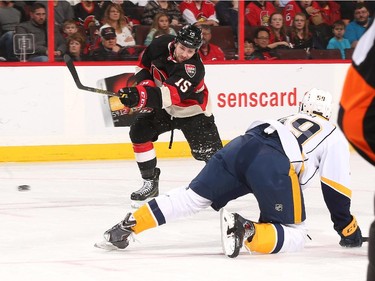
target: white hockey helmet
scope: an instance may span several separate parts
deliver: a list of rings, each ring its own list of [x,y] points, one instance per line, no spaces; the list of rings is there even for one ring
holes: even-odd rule
[[[332,112],[332,95],[327,91],[322,90],[314,88],[306,92],[300,104],[299,112],[303,112],[310,115],[320,115],[329,120],[331,116]]]

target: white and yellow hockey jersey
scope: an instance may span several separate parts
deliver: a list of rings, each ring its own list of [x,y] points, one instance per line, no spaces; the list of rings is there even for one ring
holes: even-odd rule
[[[352,219],[350,212],[351,189],[350,188],[350,157],[349,144],[340,130],[333,124],[324,118],[318,115],[313,116],[303,113],[299,113],[279,119],[279,122],[271,120],[258,121],[253,123],[250,128],[251,128],[263,123],[268,123],[272,126],[268,129],[277,131],[285,152],[294,166],[299,175],[299,181],[302,189],[306,188],[316,174],[320,177],[321,186],[325,202],[331,214],[331,218],[334,223],[335,230],[339,231],[349,224]]]

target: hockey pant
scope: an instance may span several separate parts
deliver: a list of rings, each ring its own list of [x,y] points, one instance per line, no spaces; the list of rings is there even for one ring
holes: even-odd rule
[[[134,123],[130,128],[130,136],[135,154],[135,157],[143,178],[149,178],[153,176],[154,170],[157,164],[156,155],[153,144],[154,141],[157,141],[159,135],[166,132],[171,131],[171,139],[170,146],[172,145],[173,139],[173,130],[178,129],[182,131],[190,147],[192,156],[197,160],[204,161],[208,161],[215,152],[222,148],[222,144],[213,116],[208,117],[203,114],[185,118],[172,118],[165,110],[155,109],[150,113],[138,114]]]

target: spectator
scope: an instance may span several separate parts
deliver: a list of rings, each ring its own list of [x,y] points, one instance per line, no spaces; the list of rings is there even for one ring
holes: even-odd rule
[[[222,51],[220,47],[214,44],[210,43],[212,37],[211,28],[210,26],[206,25],[201,25],[203,43],[198,52],[199,52],[201,58],[202,58],[203,62],[208,61],[210,61],[225,60],[225,56],[223,51]]]
[[[255,41],[255,50],[251,58],[253,60],[273,60],[278,59],[278,57],[274,50],[273,50],[268,47],[270,38],[270,32],[268,28],[264,27],[260,26],[262,27],[257,28],[255,32],[254,43]]]
[[[101,29],[100,33],[102,40],[100,45],[94,50],[90,56],[91,59],[95,61],[114,61],[125,60],[130,57],[129,52],[125,48],[120,45],[116,43],[116,37],[117,37],[115,29],[112,27],[106,27]]]
[[[85,43],[86,43],[85,38],[81,33],[76,32],[68,36],[66,40],[67,44],[67,51],[66,53],[75,61],[83,61],[87,60],[87,58],[85,54],[84,55]]]
[[[150,32],[148,33],[144,43],[145,47],[146,46],[150,45],[151,41],[157,36],[163,35],[164,34],[168,34],[176,36],[177,35],[174,29],[170,27],[170,24],[168,15],[164,13],[159,13],[155,15],[155,16],[153,24],[152,24]]]
[[[285,7],[283,11],[283,15],[285,20],[286,26],[291,26],[294,18],[296,14],[301,12],[305,14],[307,18],[310,23],[310,28],[313,35],[313,48],[320,49],[326,49],[329,40],[333,35],[331,26],[335,20],[340,19],[340,6],[333,1],[313,1],[307,0],[305,1],[290,1]]]
[[[370,17],[369,11],[366,5],[362,3],[358,3],[355,8],[354,11],[354,20],[349,23],[346,27],[346,31],[344,37],[349,40],[350,43],[352,48],[355,48],[359,40],[364,33],[368,26],[371,24],[372,20]]]
[[[210,1],[185,0],[180,3],[179,7],[183,17],[190,24],[195,24],[196,26],[203,25],[219,26],[219,22],[216,16],[215,5]]]
[[[231,26],[234,36],[235,39],[239,38],[238,37],[238,7],[239,1],[237,0],[228,1],[226,0],[219,0],[215,5],[215,9],[217,17],[221,26]]]
[[[353,11],[355,10],[357,4],[360,3],[365,3],[365,4],[369,11],[370,15],[370,17],[373,17],[373,14],[375,10],[375,1],[365,1],[361,0],[353,1],[349,1],[345,0],[347,1],[336,1],[340,6],[341,15],[341,19],[344,21],[345,25],[354,20],[354,15]]]
[[[249,60],[253,59],[253,54],[255,50],[255,43],[249,39],[245,39],[244,46],[244,54],[245,60]]]
[[[271,15],[272,14],[276,12],[276,8],[274,6],[271,1],[251,1],[246,7],[245,14],[246,20],[247,18],[247,23],[251,26],[268,26],[269,24],[269,19]]]
[[[102,12],[100,7],[97,2],[98,1],[82,1],[73,6],[74,15],[74,19],[78,22],[80,26],[84,27],[86,29],[90,22],[95,21],[100,21]]]
[[[319,12],[321,19],[317,24],[317,25],[322,23],[326,24],[331,27],[333,23],[341,19],[340,5],[334,1],[330,0],[332,1],[317,1],[318,6],[320,11]],[[313,17],[312,16],[313,22],[315,17]]]
[[[65,0],[54,0],[54,14],[55,22],[61,29],[63,24],[66,20],[70,20],[74,19],[74,12],[73,8],[70,4],[70,3]]]
[[[4,56],[3,60],[14,61],[18,61],[18,58],[14,55],[13,50],[13,37],[15,30],[16,26],[22,21],[22,14],[19,9],[15,8],[14,1],[0,1],[0,55]]]
[[[59,28],[61,31],[62,29],[65,21],[74,19],[74,12],[73,8],[71,4],[65,0],[53,0],[54,4],[54,13],[55,23]],[[48,16],[48,8],[47,10],[48,5],[48,1],[37,1],[35,2],[42,3],[46,8],[47,14]]]
[[[186,22],[182,16],[182,15],[177,5],[177,4],[172,1],[149,1],[144,8],[144,10],[141,22],[144,25],[152,25],[153,22],[156,14],[161,13],[167,14],[169,18],[170,24],[172,26],[180,26],[185,24]]]
[[[107,6],[104,14],[103,21],[103,25],[100,29],[109,27],[113,27],[116,32],[117,44],[123,47],[133,46],[136,44],[129,27],[127,19],[124,14],[123,10],[119,4],[112,3]]]
[[[275,7],[278,12],[282,12],[283,8],[285,7],[288,2],[291,2],[288,0],[275,0],[277,1],[273,1],[273,3]]]
[[[136,1],[124,0],[114,0],[110,1],[102,1],[101,6],[101,12],[102,10],[103,14],[101,14],[100,19],[102,19],[104,15],[104,11],[106,10],[107,6],[111,4],[112,2],[118,4],[122,7],[125,16],[128,20],[128,24],[132,27],[141,23],[141,17],[138,11],[138,5],[134,3],[132,3]]]
[[[304,49],[308,51],[312,47],[313,43],[313,36],[309,29],[309,22],[308,22],[305,14],[303,13],[297,13],[294,18],[292,26],[289,33],[290,43],[291,43],[293,48],[300,49]]]
[[[332,26],[334,37],[331,38],[328,44],[327,49],[339,49],[341,53],[342,59],[345,59],[345,49],[350,49],[351,47],[350,43],[348,39],[344,38],[345,30],[345,24],[342,20],[338,20]]]
[[[320,7],[316,1],[307,0],[297,1],[292,0],[287,3],[283,10],[283,16],[285,21],[285,25],[288,26],[292,26],[293,20],[296,14],[301,12],[304,13],[309,21],[312,21],[312,17],[316,15],[320,12]]]
[[[31,7],[30,16],[30,20],[25,22],[20,23],[16,28],[16,34],[26,34],[30,33],[34,35],[35,45],[35,53],[27,56],[27,61],[40,62],[44,62],[48,61],[48,53],[47,36],[46,19],[47,21],[46,13],[46,9],[44,5],[40,3],[34,3]],[[55,27],[55,44],[54,42],[55,47],[54,56],[60,59],[66,50],[65,40],[57,27]]]
[[[71,19],[72,20],[67,20],[64,22],[62,27],[63,35],[65,38],[73,34],[78,32],[78,28],[77,24],[75,20]]]
[[[283,48],[290,48],[291,46],[290,42],[289,41],[289,37],[287,36],[286,29],[284,25],[284,21],[283,17],[281,13],[275,12],[270,16],[268,29],[270,30],[270,38],[268,47],[272,49]]]
[[[340,6],[334,1],[317,1],[317,6],[319,10],[310,17],[311,22],[312,26],[311,25],[314,41],[313,39],[313,44],[314,48],[319,49],[326,49],[329,40],[333,37],[332,28],[332,24],[336,21],[341,19]]]

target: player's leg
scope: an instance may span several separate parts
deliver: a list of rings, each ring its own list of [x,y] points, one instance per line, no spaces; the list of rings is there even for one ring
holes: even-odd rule
[[[151,200],[129,216],[127,216],[128,221],[122,222],[116,225],[105,233],[106,242],[97,246],[102,248],[125,247],[129,244],[130,235],[133,233],[137,234],[145,230],[162,225],[175,219],[194,214],[210,206],[214,208],[223,206],[229,201],[243,195],[249,193],[249,190],[240,183],[237,178],[227,171],[223,165],[222,156],[214,156],[191,183],[188,188],[177,188],[164,195],[161,195]],[[231,144],[218,152],[225,152]],[[213,204],[211,198],[217,201]]]
[[[203,161],[207,162],[215,153],[223,147],[222,142],[219,135],[217,127],[214,121],[214,116],[207,117],[203,114],[191,117],[180,119],[176,119],[176,127],[182,131],[191,149],[192,156],[197,160]]]
[[[130,129],[130,137],[133,144],[133,148],[138,166],[143,180],[143,184],[141,188],[131,194],[132,207],[137,208],[151,198],[158,196],[159,192],[159,177],[161,172],[159,168],[156,167],[157,163],[156,153],[153,144],[153,142],[157,140],[159,135],[164,132],[169,131],[171,127],[170,119],[164,111],[160,110],[154,110],[153,112],[144,114],[138,114]]]
[[[123,221],[117,224],[105,232],[104,235],[105,241],[96,244],[97,247],[110,250],[115,249],[123,249],[127,247],[133,234],[138,234],[148,229],[156,227],[183,217],[192,215],[210,206],[212,202],[209,200],[199,195],[191,189],[187,187],[181,187],[173,190],[166,194],[154,198],[147,203],[143,205],[133,213],[128,213]]]
[[[259,222],[246,221],[253,223],[254,233],[245,240],[244,244],[250,251],[262,253],[275,253],[285,251],[295,251],[300,249],[304,246],[306,238],[306,232],[302,223],[305,219],[305,214],[303,198],[298,179],[293,167],[284,153],[280,142],[276,133],[270,135],[264,134],[262,128],[257,128],[252,131],[255,140],[257,140],[258,144],[250,143],[241,150],[235,160],[237,164],[236,169],[238,177],[250,187],[257,200],[261,212]],[[233,240],[237,235],[242,236],[245,231],[245,224],[242,228],[240,223],[232,231],[228,233],[228,238]],[[236,225],[235,218],[233,218],[234,222],[231,224]]]
[[[276,133],[269,135],[262,134],[258,135],[265,144],[259,157],[255,158],[253,166],[249,166],[244,173],[247,182],[249,183],[258,202],[260,213],[259,222],[255,223],[255,234],[252,238],[245,241],[245,246],[251,251],[262,253],[274,253],[288,251],[296,251],[302,249],[306,243],[307,234],[303,222],[305,219],[305,209],[303,196],[298,177],[293,166],[282,150],[281,144]]]

